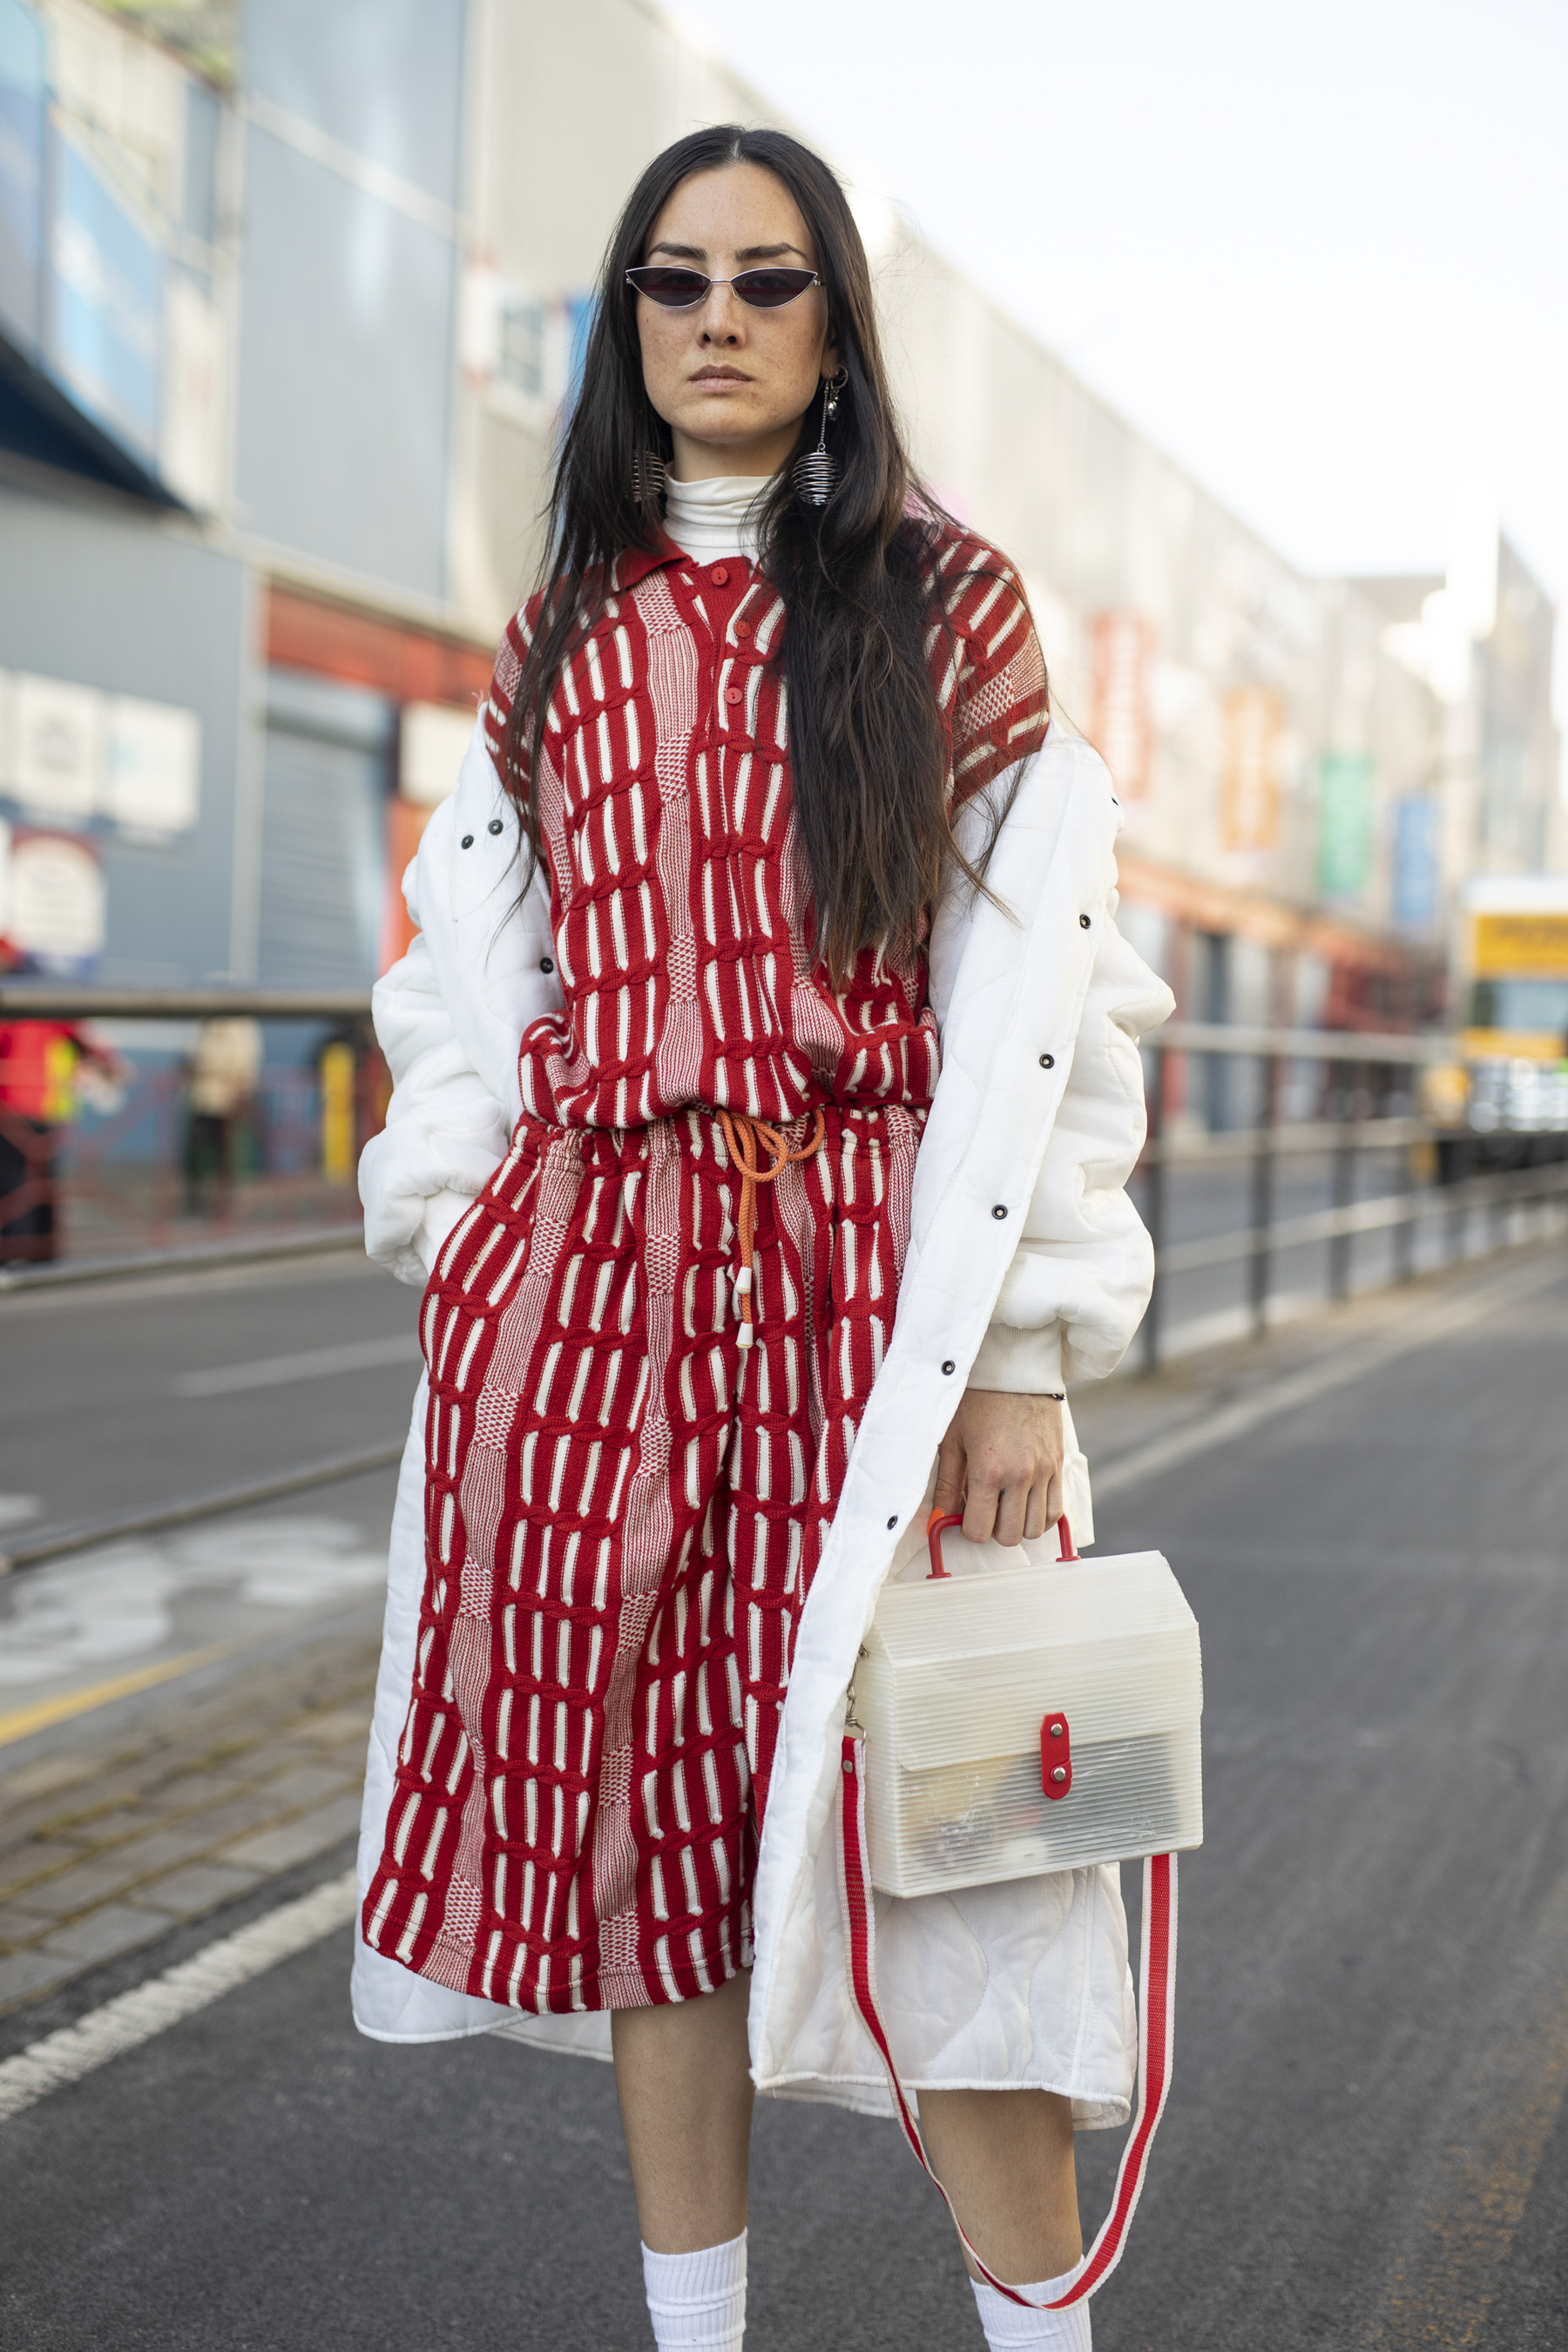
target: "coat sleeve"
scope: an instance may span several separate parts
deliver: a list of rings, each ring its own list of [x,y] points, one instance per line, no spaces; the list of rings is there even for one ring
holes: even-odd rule
[[[400,1279],[422,1286],[444,1239],[505,1155],[508,1139],[507,1113],[468,1060],[442,993],[428,943],[420,931],[405,957],[378,982],[373,992],[374,1024],[395,1082],[384,1129],[364,1148],[358,1169],[368,1254]],[[405,880],[405,894],[416,922],[417,857]]]
[[[1143,1144],[1146,1125],[1139,1036],[1166,1020],[1175,1006],[1171,992],[1130,947],[1110,919],[1105,924],[1091,973],[1070,1068],[1019,1243],[969,1381],[973,1388],[1025,1393],[1062,1392],[1069,1381],[1103,1377],[1116,1368],[1147,1306],[1154,1272],[1152,1244],[1125,1189]]]

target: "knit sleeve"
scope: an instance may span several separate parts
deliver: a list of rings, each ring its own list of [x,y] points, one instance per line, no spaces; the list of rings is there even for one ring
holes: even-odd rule
[[[486,744],[496,770],[505,782],[503,765],[506,734],[523,666],[538,625],[542,598],[537,592],[508,624],[500,644],[483,716]]]
[[[1047,681],[1044,660],[1021,580],[1005,557],[984,542],[967,537],[944,548],[940,572],[946,627],[939,629],[936,646],[938,697],[951,729],[954,803],[962,804],[1041,745],[1048,721]]]

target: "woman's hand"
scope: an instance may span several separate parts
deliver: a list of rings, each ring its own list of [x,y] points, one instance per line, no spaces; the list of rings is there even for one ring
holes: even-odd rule
[[[1024,1395],[967,1389],[940,1449],[934,1504],[943,1514],[963,1510],[963,1535],[977,1543],[992,1537],[1006,1547],[1040,1536],[1060,1517],[1063,1507],[1062,1474],[1065,1444],[1061,1402],[1045,1395]]]

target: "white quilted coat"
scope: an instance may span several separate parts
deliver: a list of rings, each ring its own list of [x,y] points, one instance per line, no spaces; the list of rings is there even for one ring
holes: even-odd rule
[[[942,1032],[942,1073],[916,1163],[911,1236],[891,1342],[873,1388],[797,1637],[757,1870],[751,2017],[752,2065],[759,2088],[887,2112],[881,2068],[848,1997],[838,1908],[836,1803],[847,1685],[881,1582],[889,1572],[916,1572],[935,1453],[964,1384],[1036,1392],[1108,1374],[1123,1353],[1148,1300],[1152,1253],[1124,1188],[1145,1132],[1138,1035],[1169,1016],[1172,996],[1116,931],[1113,844],[1121,818],[1100,758],[1052,725],[1041,751],[992,790],[1018,786],[988,869],[997,906],[954,887],[939,908],[931,945],[931,993]],[[404,886],[421,936],[375,991],[375,1025],[395,1082],[386,1129],[366,1148],[360,1176],[370,1254],[405,1279],[422,1284],[440,1242],[502,1157],[520,1107],[516,1065],[521,1031],[561,1002],[542,882],[519,902],[516,826],[477,727],[454,796],[435,814]],[[1135,2029],[1118,1874],[1103,1867],[908,1901],[877,1897],[879,1990],[900,2068],[911,2086],[1033,2084],[1066,2093],[1085,2126],[1125,2121],[1136,2069]],[[400,1477],[360,1854],[362,1892],[378,1858],[410,1688],[423,1574],[423,1382]],[[607,2016],[533,2019],[424,1980],[359,1943],[353,1979],[355,2021],[374,2037],[416,2042],[489,2031],[607,2057]],[[1069,1429],[1067,1509],[1080,1543],[1092,1537],[1087,1471]],[[984,814],[973,806],[960,822],[973,847]],[[975,1567],[999,1564],[994,1546],[975,1548]]]

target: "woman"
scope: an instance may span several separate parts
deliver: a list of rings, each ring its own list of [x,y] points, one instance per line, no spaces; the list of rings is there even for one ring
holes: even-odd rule
[[[847,2000],[831,1814],[847,1687],[879,1582],[918,1547],[931,1482],[974,1541],[1034,1539],[1088,1498],[1062,1400],[1066,1373],[1109,1370],[1147,1300],[1149,1245],[1121,1189],[1143,1134],[1137,1036],[1171,1002],[1112,928],[1116,812],[1103,767],[1048,724],[1045,673],[1020,584],[1005,560],[938,511],[911,479],[887,393],[864,250],[833,174],[789,138],[722,127],[682,140],[643,173],[616,232],[555,487],[545,578],[508,634],[456,794],[434,818],[405,886],[420,937],[376,992],[377,1027],[397,1088],[361,1171],[372,1254],[426,1288],[420,1329],[428,1369],[404,1468],[367,1801],[354,2011],[365,2032],[409,2041],[496,2029],[614,2056],[659,2344],[739,2344],[743,2321],[747,2144],[753,2085],[887,2110],[879,2065]],[[1072,2126],[1124,2121],[1134,2067],[1124,1923],[1114,1871],[879,1906],[883,2006],[936,2163],[984,2263],[1039,2296],[1079,2259]],[[1026,2315],[975,2283],[990,2341],[1088,2344],[1088,2311]]]

